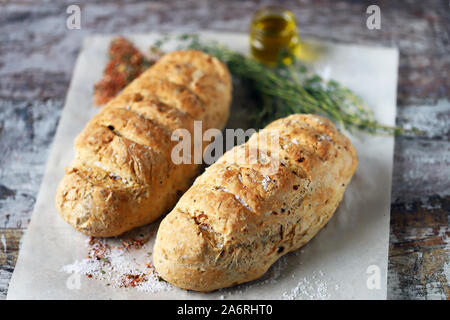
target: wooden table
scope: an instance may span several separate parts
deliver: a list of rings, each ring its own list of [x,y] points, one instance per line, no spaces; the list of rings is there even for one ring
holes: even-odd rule
[[[400,47],[397,120],[399,125],[412,125],[427,131],[423,136],[412,138],[396,137],[395,145],[388,283],[388,297],[392,299],[450,299],[450,263],[449,259],[450,167],[450,104],[449,97],[450,65],[450,9],[448,1],[395,1],[378,3],[381,9],[381,30],[369,30],[366,26],[366,8],[377,1],[329,1],[308,0],[281,3],[293,10],[298,19],[301,35],[334,41]],[[0,2],[0,299],[6,296],[9,280],[13,271],[21,238],[30,218],[43,175],[46,162],[70,80],[72,71],[83,37],[93,33],[113,33],[181,30],[194,31],[201,29],[246,32],[253,11],[271,1],[211,1],[173,0],[160,2],[134,1],[77,1],[81,8],[81,30],[66,29],[66,9],[73,1],[52,2],[19,0]]]

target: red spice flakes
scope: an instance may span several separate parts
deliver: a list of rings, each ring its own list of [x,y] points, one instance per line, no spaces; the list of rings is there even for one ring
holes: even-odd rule
[[[90,236],[88,240],[88,244],[91,245],[93,245],[96,239],[92,236]]]
[[[143,282],[147,280],[146,276],[143,274],[126,274],[128,275],[124,275],[122,282],[123,287],[136,287],[138,284]]]
[[[88,258],[92,259],[101,260],[106,260],[105,256],[110,250],[111,249],[109,245],[103,241],[100,240],[91,236],[88,241],[89,247],[89,251]]]
[[[104,71],[103,78],[94,86],[94,103],[99,106],[107,103],[113,98],[127,85],[155,62],[160,55],[156,55],[150,59],[146,59],[143,54],[136,49],[130,41],[122,37],[117,37],[111,43],[109,49],[109,61]]]
[[[208,218],[208,217],[205,213],[201,213],[196,216],[198,218],[196,219],[203,220],[207,220]]]
[[[147,239],[136,239],[122,240],[122,242],[124,249],[129,249],[131,248],[138,249],[142,248],[149,239],[150,238],[145,238]]]

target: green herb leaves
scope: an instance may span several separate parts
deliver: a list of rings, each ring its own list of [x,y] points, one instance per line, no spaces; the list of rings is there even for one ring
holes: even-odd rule
[[[240,80],[258,101],[258,107],[255,111],[254,124],[258,127],[262,127],[276,119],[295,113],[311,113],[323,115],[342,127],[350,131],[358,130],[373,134],[386,134],[393,135],[417,133],[416,129],[408,130],[403,128],[386,126],[377,122],[373,117],[372,111],[365,105],[363,101],[350,90],[342,86],[336,81],[326,81],[316,74],[311,73],[300,61],[296,61],[294,57],[290,57],[293,62],[288,65],[279,62],[277,67],[269,67],[251,58],[232,50],[217,42],[200,40],[198,35],[192,34],[185,34],[177,37],[177,41],[181,42],[180,48],[201,50],[216,57],[227,65],[232,75]],[[170,39],[166,37],[156,43],[158,48]],[[280,57],[279,61],[282,61],[284,57]]]

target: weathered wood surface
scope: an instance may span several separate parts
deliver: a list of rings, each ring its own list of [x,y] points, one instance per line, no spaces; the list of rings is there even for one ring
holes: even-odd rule
[[[396,138],[392,196],[390,252],[388,282],[388,297],[394,299],[450,299],[449,223],[450,207],[450,103],[449,99],[450,59],[450,9],[447,1],[399,1],[381,2],[381,30],[367,30],[365,9],[378,1],[327,1],[307,0],[281,3],[294,11],[298,19],[301,35],[336,41],[400,47],[401,52],[398,85],[398,124],[413,125],[427,131],[423,136],[415,138]],[[134,1],[77,1],[81,8],[82,20],[81,30],[68,30],[65,25],[66,9],[73,1],[61,1],[55,2],[18,0],[0,1],[0,298],[6,296],[8,283],[16,261],[20,239],[28,223],[42,178],[46,162],[74,65],[83,37],[92,33],[167,31],[174,30],[194,31],[201,29],[246,32],[253,10],[276,1],[211,1],[173,0],[160,2]]]

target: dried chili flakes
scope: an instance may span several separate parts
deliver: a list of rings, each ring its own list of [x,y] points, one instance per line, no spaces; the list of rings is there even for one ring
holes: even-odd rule
[[[143,274],[128,274],[124,276],[122,280],[122,286],[125,287],[136,287],[139,283],[144,282],[147,280],[146,276]]]
[[[94,86],[94,103],[97,105],[102,105],[107,103],[113,98],[127,85],[149,67],[156,61],[156,56],[149,59],[145,58],[143,54],[136,49],[130,41],[122,37],[117,37],[111,43],[109,49],[109,61],[104,71],[103,78]]]

